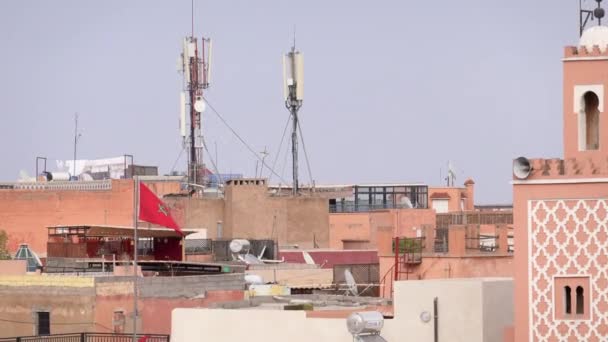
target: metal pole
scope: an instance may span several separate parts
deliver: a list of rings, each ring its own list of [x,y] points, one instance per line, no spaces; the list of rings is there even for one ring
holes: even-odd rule
[[[75,113],[75,122],[74,141],[74,146],[73,165],[73,172],[72,176],[75,176],[76,174],[76,163],[75,165],[77,154],[77,150],[78,130],[78,113]]]
[[[297,129],[298,125],[297,112],[297,108],[292,105],[293,126],[292,139],[292,155],[293,177],[293,190],[292,192],[294,196],[297,196],[299,187],[298,180],[298,148]],[[295,94],[292,95],[295,97]]]
[[[398,282],[399,272],[399,249],[400,241],[399,237],[395,237],[394,240],[394,245],[395,243],[394,250],[394,254],[395,258],[394,265],[394,280]]]
[[[138,275],[137,271],[138,265],[137,266],[138,246],[138,222],[139,200],[139,177],[134,175],[134,208],[133,206],[134,235],[133,240],[134,238],[133,277],[133,342],[137,342],[137,328],[138,306]]]
[[[438,342],[438,299],[439,298],[435,297],[433,303],[434,324],[434,342]]]

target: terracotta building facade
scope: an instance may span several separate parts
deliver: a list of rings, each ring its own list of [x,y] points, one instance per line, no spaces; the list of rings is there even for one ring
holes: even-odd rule
[[[515,255],[515,318],[514,341],[605,341],[608,337],[608,121],[604,116],[608,76],[603,70],[608,70],[608,27],[596,26],[585,31],[578,46],[566,47],[563,61],[564,79],[563,87],[564,159],[551,159],[515,160],[514,170],[524,164],[523,173],[514,172],[514,220],[517,249]]]

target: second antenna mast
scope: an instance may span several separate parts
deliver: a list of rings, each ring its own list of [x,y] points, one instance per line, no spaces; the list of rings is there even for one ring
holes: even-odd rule
[[[299,192],[298,167],[298,111],[302,105],[304,84],[303,73],[303,55],[295,49],[295,43],[290,52],[283,56],[284,96],[286,106],[289,111],[293,121],[292,140],[292,164],[293,180],[292,193],[295,197]]]

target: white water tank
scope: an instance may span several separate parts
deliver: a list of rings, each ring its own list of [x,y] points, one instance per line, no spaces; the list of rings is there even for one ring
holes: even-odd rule
[[[232,253],[239,254],[237,253],[245,252],[249,251],[250,247],[250,243],[248,240],[242,239],[235,239],[230,242],[229,247]]]
[[[361,312],[353,313],[347,318],[347,328],[349,332],[353,335],[368,334],[376,334],[380,332],[383,326],[384,319],[382,313],[375,311],[369,311],[365,312]]]
[[[259,275],[253,274],[246,274],[245,277],[245,283],[248,285],[260,285],[264,284],[263,278]]]
[[[69,173],[67,172],[44,172],[44,176],[45,176],[47,181],[69,181],[71,177]]]

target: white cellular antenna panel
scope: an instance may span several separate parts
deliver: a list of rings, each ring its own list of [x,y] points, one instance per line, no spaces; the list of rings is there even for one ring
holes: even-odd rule
[[[196,55],[196,46],[194,42],[190,41],[188,44],[188,57],[195,57]]]
[[[184,69],[184,62],[183,57],[181,54],[177,59],[176,68],[178,73],[183,73]]]
[[[294,61],[295,69],[295,73],[294,78],[296,82],[296,100],[303,100],[304,88],[304,71],[303,54],[296,52],[294,55],[295,60]]]
[[[213,49],[212,48],[212,41],[213,40],[209,39],[208,48],[208,52],[207,71],[207,77],[206,82],[207,84],[211,84],[211,73],[212,57],[212,53]]]
[[[189,38],[184,38],[183,47],[183,51],[182,53],[184,66],[183,68],[184,72],[184,76],[186,84],[187,86],[190,82],[190,62],[189,64],[190,59],[188,49],[189,42]]]
[[[180,113],[179,120],[180,134],[182,137],[186,137],[186,96],[185,92],[181,92],[180,95]]]

